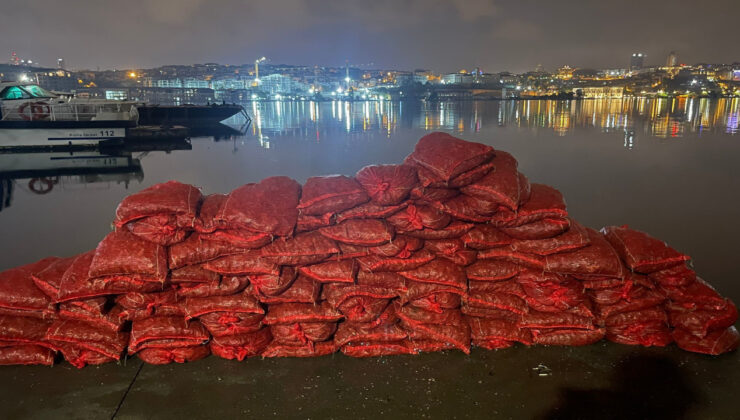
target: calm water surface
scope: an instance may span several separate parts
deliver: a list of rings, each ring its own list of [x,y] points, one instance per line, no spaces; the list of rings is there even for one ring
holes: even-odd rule
[[[353,174],[368,163],[400,163],[424,132],[440,130],[511,152],[518,158],[521,170],[534,182],[551,184],[564,193],[572,216],[594,229],[608,224],[626,224],[649,232],[694,257],[696,270],[726,295],[740,302],[740,267],[737,262],[740,251],[740,138],[739,131],[740,99],[665,99],[661,100],[627,99],[606,101],[417,102],[269,102],[244,105],[254,120],[245,135],[216,141],[211,137],[191,139],[191,150],[133,152],[124,158],[130,167],[121,173],[69,175],[51,179],[51,191],[45,182],[29,183],[39,175],[32,172],[1,175],[10,167],[32,169],[48,164],[49,158],[71,157],[41,154],[0,157],[1,204],[0,210],[0,269],[31,262],[47,255],[69,256],[92,248],[108,232],[117,203],[125,196],[159,182],[175,179],[202,187],[205,193],[226,192],[240,185],[274,175],[287,175],[301,181],[315,174]]]

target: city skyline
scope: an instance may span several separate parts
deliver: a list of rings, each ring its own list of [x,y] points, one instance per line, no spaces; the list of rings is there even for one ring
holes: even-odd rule
[[[730,63],[738,59],[737,40],[723,33],[740,10],[740,3],[729,0],[714,1],[712,8],[697,8],[687,1],[626,2],[620,9],[578,0],[562,4],[538,4],[532,1],[515,2],[480,0],[421,0],[364,2],[351,0],[330,6],[317,0],[275,0],[268,2],[181,0],[130,1],[125,4],[79,0],[60,2],[10,0],[4,8],[6,36],[0,38],[0,51],[8,57],[11,51],[50,68],[62,56],[71,68],[149,68],[172,63],[204,63],[244,64],[266,55],[275,63],[340,66],[347,60],[359,66],[402,69],[425,68],[444,73],[477,66],[491,72],[505,71],[525,72],[541,64],[550,70],[566,64],[583,68],[629,68],[629,57],[636,52],[646,54],[645,65],[663,65],[671,52],[677,52],[679,63]]]

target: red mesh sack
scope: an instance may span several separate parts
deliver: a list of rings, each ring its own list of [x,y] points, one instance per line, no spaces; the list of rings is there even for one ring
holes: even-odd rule
[[[496,211],[498,204],[484,201],[480,199],[465,195],[460,195],[442,202],[434,202],[430,203],[431,207],[439,211],[449,215],[456,219],[466,221],[478,223],[486,223],[491,219],[491,215]]]
[[[202,197],[200,191],[193,186],[173,181],[169,181],[165,183],[158,184],[124,198],[116,210],[115,226],[119,229],[128,224],[127,228],[133,233],[143,238],[163,245],[167,245],[182,241],[186,237],[186,232],[192,229]]]
[[[425,206],[409,205],[404,209],[387,218],[388,222],[399,232],[409,232],[424,229],[426,228],[436,230],[442,229],[451,223],[451,217],[447,214],[435,209],[430,206]]]
[[[398,326],[396,322],[377,325],[363,323],[344,322],[340,323],[334,336],[334,344],[339,347],[351,342],[357,343],[376,342],[392,342],[404,340],[407,336],[406,332]]]
[[[166,246],[181,242],[188,236],[191,228],[177,228],[178,222],[176,215],[156,215],[137,220],[127,223],[123,229],[144,240]],[[184,223],[191,223],[192,221]]]
[[[205,269],[200,265],[189,265],[177,269],[173,269],[170,274],[170,283],[176,284],[185,283],[210,283],[217,282],[221,279],[218,273]]]
[[[524,299],[511,294],[503,293],[489,293],[473,292],[463,297],[463,304],[472,307],[487,309],[493,309],[510,311],[516,314],[525,314],[529,309]]]
[[[128,342],[128,334],[119,332],[104,328],[100,328],[84,322],[67,320],[57,320],[48,329],[45,336],[45,340],[56,345],[60,345],[65,343],[100,354],[111,359],[120,360],[121,355],[124,351]]]
[[[382,205],[393,205],[401,203],[409,194],[411,190],[418,182],[416,171],[414,168],[406,165],[371,165],[360,169],[354,177],[362,186],[370,197],[373,202]]]
[[[195,265],[210,261],[223,256],[236,254],[244,252],[244,248],[236,246],[232,243],[209,240],[204,240],[199,233],[194,233],[188,237],[185,241],[175,244],[169,247],[169,268],[173,270],[188,265]],[[269,235],[261,234],[262,241],[254,242],[255,247],[260,247],[265,245],[271,241]]]
[[[320,283],[354,283],[357,271],[359,266],[354,259],[346,259],[348,260],[332,261],[301,267],[299,270],[302,274]]]
[[[118,206],[116,211],[115,226],[120,227],[131,221],[151,216],[163,215],[177,215],[191,222],[195,219],[202,196],[200,190],[190,185],[180,183],[176,181],[170,181],[163,183],[157,184],[124,198]]]
[[[253,290],[259,291],[259,293],[268,296],[274,296],[279,295],[286,291],[293,283],[297,277],[299,271],[292,267],[286,266],[281,268],[281,272],[280,275],[255,275],[249,276],[250,285],[252,286]]]
[[[474,224],[460,221],[454,221],[445,227],[446,228],[438,229],[424,228],[424,229],[407,232],[408,235],[414,237],[424,239],[440,239],[457,238],[463,235],[474,227]]]
[[[662,304],[665,300],[665,296],[658,292],[641,286],[637,286],[629,289],[624,298],[617,303],[610,305],[598,305],[596,309],[600,319],[605,319],[613,315],[618,313],[635,311],[652,307]]]
[[[645,323],[629,324],[606,328],[606,339],[616,343],[628,345],[639,345],[647,347],[654,346],[663,347],[673,342],[670,329],[665,324],[657,322],[643,322]]]
[[[236,335],[232,335],[220,337],[214,337],[210,344],[210,348],[213,355],[226,359],[241,361],[248,357],[253,357],[258,355],[271,343],[272,339],[270,328],[263,328],[257,331]]]
[[[187,319],[191,319],[206,314],[214,312],[260,313],[264,313],[261,304],[246,290],[238,294],[226,296],[217,296],[197,298],[186,298],[181,305]]]
[[[370,248],[363,246],[352,245],[344,243],[338,242],[337,244],[340,250],[339,254],[333,257],[338,260],[345,259],[350,259],[357,258],[365,256],[370,255]]]
[[[108,279],[133,278],[139,281],[163,283],[168,273],[166,248],[160,245],[140,239],[134,235],[124,231],[115,231],[107,235],[97,246],[89,270],[90,277],[104,277]]]
[[[519,226],[541,220],[547,218],[567,218],[568,216],[564,199],[561,193],[554,188],[546,185],[533,183],[531,186],[531,192],[529,200],[519,208],[511,208],[511,210],[503,210],[495,214],[492,219],[492,223],[499,226]]]
[[[459,195],[460,193],[458,189],[448,188],[438,188],[417,186],[411,190],[411,198],[416,201],[422,203],[429,203],[441,201],[444,201]]]
[[[278,176],[267,178],[256,184],[247,184],[237,188],[228,195],[214,219],[215,224],[225,224],[234,229],[242,229],[272,234],[278,236],[289,236],[294,230],[298,214],[298,206],[301,187],[297,182],[287,177]]]
[[[386,206],[380,205],[372,202],[366,203],[344,211],[336,215],[336,222],[340,223],[346,220],[353,219],[384,219],[408,206],[410,202],[406,201],[399,204]]]
[[[496,294],[501,293],[505,293],[514,295],[524,299],[527,296],[522,286],[514,279],[503,280],[499,282],[481,281],[483,282],[475,281],[469,281],[469,293],[492,293]]]
[[[553,238],[534,240],[514,240],[511,245],[512,249],[519,252],[531,253],[543,256],[553,254],[572,251],[588,246],[590,242],[588,234],[584,227],[576,222],[571,222],[571,228],[566,232]]]
[[[53,299],[57,298],[63,275],[69,268],[78,256],[58,259],[47,266],[42,270],[32,273],[32,278],[34,283],[40,290]]]
[[[225,275],[265,274],[270,275],[280,275],[280,267],[272,260],[263,257],[258,250],[221,257],[203,264],[204,269]]]
[[[394,237],[393,229],[383,221],[374,219],[351,219],[334,226],[322,228],[318,231],[326,237],[343,243],[361,246],[378,246],[390,242]]]
[[[407,282],[405,278],[393,272],[380,272],[374,273],[362,271],[358,271],[357,284],[359,286],[365,286],[378,287],[384,289],[391,290],[399,294],[405,292],[407,289]]]
[[[35,345],[11,345],[0,343],[0,366],[5,365],[42,365],[51,366],[54,364],[55,352],[48,348]]]
[[[310,343],[302,346],[296,346],[280,344],[273,341],[262,352],[262,357],[317,357],[331,354],[337,351],[337,349],[333,342]]]
[[[332,307],[336,309],[346,300],[353,297],[358,296],[380,299],[391,299],[397,297],[398,293],[397,289],[380,286],[345,284],[327,284],[322,291],[322,298],[326,300]]]
[[[411,281],[440,284],[463,289],[467,289],[467,278],[464,270],[455,264],[449,261],[436,259],[422,266],[412,270],[399,272],[399,274]]]
[[[48,341],[45,336],[48,329],[52,324],[53,320],[44,320],[18,316],[0,315],[0,342],[7,344],[19,344],[38,345],[40,346],[54,348]]]
[[[250,249],[259,248],[271,242],[273,238],[273,235],[263,232],[256,232],[252,230],[244,229],[222,229],[209,233],[202,233],[198,236],[204,241],[221,242],[230,244],[234,247],[245,249]]]
[[[588,298],[580,282],[571,278],[566,278],[550,273],[542,273],[524,272],[517,276],[516,280],[522,287],[526,295],[524,298],[529,306],[539,311],[546,312],[558,312],[570,310],[583,304],[589,304]],[[592,311],[586,310],[586,311],[590,317]]]
[[[549,255],[545,257],[545,270],[551,272],[584,276],[613,277],[622,277],[622,264],[616,252],[601,234],[591,229],[587,228],[590,245],[575,251],[564,253]]]
[[[470,327],[460,316],[460,323],[452,325],[448,324],[429,324],[416,322],[404,319],[400,322],[401,327],[406,330],[411,341],[422,340],[431,340],[449,344],[469,355],[471,342]]]
[[[607,327],[614,327],[622,325],[631,325],[643,322],[643,323],[656,322],[668,326],[668,316],[662,307],[652,307],[650,308],[634,311],[618,313],[608,317],[604,321],[604,325]]]
[[[701,338],[679,328],[673,329],[672,336],[679,348],[693,352],[714,355],[718,355],[736,350],[740,341],[740,335],[734,326],[726,329],[713,331]]]
[[[284,324],[289,324],[297,322],[335,322],[341,320],[344,316],[325,302],[318,305],[298,303],[288,303],[271,305],[263,321],[265,325]]]
[[[606,334],[605,329],[601,328],[591,330],[581,329],[544,329],[546,330],[531,329],[534,344],[553,346],[581,346],[593,344],[601,340]]]
[[[99,297],[80,300],[63,302],[59,304],[58,313],[60,319],[82,321],[93,325],[97,327],[109,329],[113,331],[120,331],[126,318],[120,307],[108,308],[108,300],[104,297]]]
[[[245,313],[235,312],[214,312],[202,315],[198,319],[213,337],[217,337],[246,334],[258,331],[262,328],[262,321],[264,314]]]
[[[689,268],[685,264],[682,264],[666,269],[654,272],[649,274],[648,277],[656,283],[662,286],[669,287],[678,287],[687,286],[696,281],[697,277],[695,271]]]
[[[528,202],[531,197],[531,184],[529,180],[523,173],[519,172],[518,174],[519,184],[519,207],[521,207]]]
[[[512,278],[524,270],[524,267],[516,263],[503,260],[478,260],[466,268],[466,274],[469,280],[482,281],[502,281]]]
[[[269,305],[281,303],[302,303],[313,304],[317,301],[321,292],[321,284],[303,275],[299,275],[295,281],[283,292],[277,295],[271,296],[266,295],[261,292],[257,285],[252,284],[247,290],[261,302]]]
[[[602,229],[606,238],[629,268],[635,271],[643,273],[651,273],[679,265],[690,259],[687,255],[682,254],[670,247],[664,242],[654,238],[643,232],[633,230],[625,226],[609,226]]]
[[[446,133],[436,132],[423,136],[417,143],[413,152],[405,160],[414,165],[422,167],[432,172],[437,177],[445,182],[488,161],[495,155],[492,147],[481,144],[469,142],[456,138]]]
[[[391,300],[383,298],[376,298],[364,295],[355,295],[344,300],[337,306],[337,310],[345,316],[347,321],[365,323],[374,321],[381,316],[389,304]]]
[[[659,291],[674,303],[678,303],[687,308],[711,308],[722,309],[726,304],[726,299],[721,296],[715,289],[702,279],[697,277],[695,281],[686,286],[674,287],[661,286]]]
[[[116,359],[111,358],[103,354],[80,347],[73,344],[65,343],[61,343],[57,345],[65,360],[75,367],[79,369],[89,365],[99,365],[116,361]]]
[[[38,288],[32,277],[33,273],[43,271],[51,265],[60,261],[60,259],[55,257],[49,257],[35,263],[13,268],[0,273],[0,308],[22,311],[28,316],[43,317],[53,316],[55,308],[50,297]]]
[[[668,306],[668,311],[670,318],[670,325],[688,332],[700,337],[704,337],[711,331],[725,329],[733,325],[738,320],[738,312],[734,304],[727,299],[724,306],[720,308],[687,308],[678,303],[670,303]]]
[[[410,257],[405,258],[399,257],[381,257],[377,255],[372,255],[356,259],[360,265],[363,271],[370,272],[396,272],[415,269],[424,265],[435,259],[435,255],[427,250],[423,249],[413,253]]]
[[[550,238],[561,234],[567,231],[570,227],[570,220],[562,218],[545,218],[540,220],[514,227],[498,227],[502,232],[516,239],[523,240],[533,240]]]
[[[210,350],[208,345],[200,345],[198,346],[168,348],[149,348],[141,350],[137,353],[137,357],[148,364],[159,365],[163,365],[173,363],[184,363],[196,361],[204,358],[210,355]]]
[[[491,259],[504,261],[535,269],[543,269],[545,265],[545,261],[541,256],[534,254],[515,251],[511,245],[508,246],[495,248],[479,251],[478,256],[479,259]]]
[[[442,188],[460,188],[470,184],[478,180],[490,172],[494,169],[494,164],[491,162],[486,162],[456,176],[448,181],[441,179],[433,172],[421,166],[416,166],[419,181],[423,187]]]
[[[83,299],[93,297],[131,292],[151,292],[162,290],[162,284],[150,281],[140,281],[138,277],[129,277],[117,276],[110,278],[90,278],[88,274],[94,255],[93,251],[77,256],[70,266],[65,272],[59,284],[59,290],[54,301],[61,302]]]
[[[124,309],[121,316],[131,320],[152,316],[184,316],[184,312],[178,304],[178,299],[174,289],[156,293],[127,293],[116,297],[115,301],[117,305]]]
[[[222,210],[223,206],[229,197],[224,194],[211,194],[204,197],[197,217],[193,223],[193,227],[197,232],[204,233],[208,233],[213,232],[219,229],[224,229],[228,227],[224,220],[219,220],[218,216]]]
[[[497,228],[489,224],[480,224],[482,225],[477,225],[471,230],[462,236],[462,240],[466,247],[478,250],[482,250],[504,246],[508,245],[512,243],[512,238]]]
[[[591,290],[600,290],[613,288],[622,286],[624,280],[620,278],[605,278],[594,277],[590,278],[587,278],[583,280],[579,279],[584,289]]]
[[[400,293],[400,303],[404,304],[408,303],[429,310],[439,311],[443,309],[450,309],[459,307],[460,301],[450,297],[447,295],[454,295],[458,297],[465,295],[466,289],[460,288],[456,286],[445,285],[437,283],[418,282],[414,281],[408,281],[406,289]]]
[[[418,353],[407,340],[393,342],[385,341],[371,341],[351,342],[346,344],[341,347],[341,352],[347,356],[357,358],[374,357]]]
[[[301,199],[297,207],[301,214],[316,215],[321,215],[332,212],[339,212],[351,208],[368,201],[369,197],[365,191],[359,183],[353,179],[342,175],[332,175],[332,176],[310,177],[303,186]]]
[[[328,226],[334,224],[335,220],[335,213],[324,213],[326,214],[316,216],[303,214],[299,214],[297,219],[296,230],[297,233],[306,232],[316,230],[321,227]]]
[[[305,322],[307,323],[279,324],[270,326],[271,333],[275,342],[282,344],[299,346],[304,345],[309,343],[326,341],[331,339],[337,328],[337,322]]]
[[[264,247],[260,251],[261,257],[266,257],[277,264],[284,265],[293,265],[310,264],[322,261],[332,254],[336,254],[340,252],[339,248],[333,240],[316,232],[308,232],[297,235],[293,238],[279,239]],[[322,229],[332,229],[338,226],[332,226]]]
[[[182,317],[150,317],[132,322],[131,335],[129,346],[129,354],[133,354],[145,348],[170,348],[196,346],[204,344],[209,340],[210,336],[207,331],[199,321],[187,321]]]
[[[436,324],[457,325],[464,323],[463,315],[459,309],[445,309],[439,312],[431,311],[421,308],[408,305],[402,306],[398,305],[395,312],[398,318],[412,324],[415,323]]]
[[[550,329],[595,329],[593,317],[586,317],[567,312],[542,312],[530,310],[528,313],[523,314],[519,322],[520,328],[534,328],[539,330]]]
[[[372,247],[368,250],[373,254],[382,257],[390,257],[407,258],[411,257],[414,252],[422,248],[425,242],[421,239],[405,235],[396,235],[392,242],[383,245]]]
[[[244,290],[250,282],[249,277],[243,276],[225,275],[212,282],[206,283],[178,283],[175,291],[178,299],[191,298],[202,298],[206,297],[234,295]]]
[[[532,345],[532,338],[529,330],[518,327],[516,322],[503,318],[498,319],[490,318],[484,318],[468,317],[467,320],[470,326],[472,340],[479,346],[490,349],[509,347],[509,343],[518,342],[528,345]]]
[[[479,180],[467,186],[460,188],[462,192],[468,195],[481,198],[487,201],[496,202],[503,206],[513,210],[518,208],[520,188],[519,185],[519,177],[517,169],[518,164],[515,158],[506,152],[496,151],[496,155],[492,162],[496,168]]]

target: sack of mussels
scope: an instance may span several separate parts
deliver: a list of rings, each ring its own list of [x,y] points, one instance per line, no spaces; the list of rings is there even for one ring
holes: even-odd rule
[[[562,194],[548,185],[530,183],[510,154],[441,133],[426,134],[402,164],[365,166],[353,177],[338,175],[309,178],[303,186],[288,177],[273,177],[239,187],[228,194],[203,195],[198,188],[173,181],[156,185],[125,198],[117,208],[112,231],[91,251],[68,258],[51,257],[0,273],[0,364],[52,364],[61,358],[78,367],[115,361],[132,354],[152,364],[193,361],[210,355],[239,360],[250,357],[310,357],[338,352],[355,357],[407,354],[453,349],[468,353],[472,346],[495,350],[516,345],[587,345],[603,339],[627,345],[664,346],[673,343],[685,350],[715,355],[736,349],[740,338],[733,325],[738,315],[733,303],[720,295],[688,266],[689,257],[646,234],[623,226],[592,230],[569,217]]]

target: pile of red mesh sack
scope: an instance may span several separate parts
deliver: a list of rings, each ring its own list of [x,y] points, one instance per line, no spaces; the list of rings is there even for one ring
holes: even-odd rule
[[[733,325],[738,315],[734,304],[714,290],[688,266],[689,257],[642,232],[614,225],[596,232],[569,217],[563,196],[551,186],[529,182],[512,155],[437,132],[424,136],[403,164],[367,166],[352,177],[335,175],[309,178],[303,186],[286,177],[274,177],[240,187],[228,194],[202,195],[199,189],[173,181],[148,188],[121,201],[114,219],[115,229],[91,251],[68,258],[51,257],[0,273],[0,364],[51,364],[62,358],[77,367],[114,361],[134,355],[151,364],[190,362],[210,355],[239,360],[251,357],[312,357],[338,352],[354,357],[406,354],[453,349],[468,353],[472,347],[499,349],[516,345],[587,345],[603,339],[627,345],[664,346],[673,343],[685,350],[715,355],[736,349],[740,338]]]

